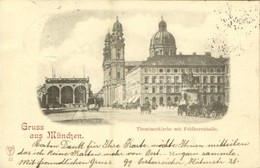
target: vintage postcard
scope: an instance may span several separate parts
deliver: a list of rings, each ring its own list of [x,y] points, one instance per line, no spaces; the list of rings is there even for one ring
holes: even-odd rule
[[[259,121],[259,2],[255,1],[194,1],[76,1],[50,1],[32,0],[12,1],[2,0],[0,4],[0,53],[1,59],[0,108],[1,112],[0,167],[76,167],[99,168],[170,168],[174,167],[201,168],[256,168],[260,166]]]

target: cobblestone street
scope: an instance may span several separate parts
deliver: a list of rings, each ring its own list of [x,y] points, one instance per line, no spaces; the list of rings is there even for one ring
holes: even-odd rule
[[[171,123],[175,122],[184,123],[200,123],[210,121],[215,119],[211,119],[191,116],[178,116],[177,112],[177,108],[171,109],[161,108],[153,110],[151,114],[141,114],[140,109],[134,110],[123,110],[107,108],[100,108],[100,111],[89,112],[82,109],[78,109],[78,111],[74,112],[66,112],[51,114],[47,115],[52,121],[57,122],[72,124],[107,124],[130,123],[134,123],[138,124],[147,123],[156,123],[167,122]]]

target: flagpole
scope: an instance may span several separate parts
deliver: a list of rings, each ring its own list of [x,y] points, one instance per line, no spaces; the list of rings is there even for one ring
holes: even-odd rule
[[[83,78],[85,78],[85,66],[83,66]]]

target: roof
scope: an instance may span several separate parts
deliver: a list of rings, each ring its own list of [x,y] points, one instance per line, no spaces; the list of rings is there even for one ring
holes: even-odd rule
[[[142,64],[142,61],[126,61],[125,64],[125,66],[138,66]]]
[[[223,63],[226,64],[230,63],[229,62],[229,58],[225,57],[222,57],[218,59]]]
[[[150,48],[156,48],[161,45],[164,47],[172,47],[176,48],[175,39],[173,35],[166,30],[162,31],[159,31],[153,35],[150,41]]]
[[[200,55],[177,55],[175,56],[156,56],[148,58],[147,60],[142,62],[142,66],[153,65],[175,65],[180,66],[184,65],[203,66],[219,66],[223,65],[222,61],[219,60],[219,58],[215,58],[210,56]]]
[[[140,65],[136,66],[128,71],[126,74],[126,75],[134,71],[140,67]]]
[[[90,82],[89,81],[89,79],[87,78],[46,78],[45,81],[46,85],[48,83],[82,83],[82,84]]]

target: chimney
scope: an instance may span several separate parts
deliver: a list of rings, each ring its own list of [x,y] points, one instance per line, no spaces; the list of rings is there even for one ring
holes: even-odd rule
[[[179,52],[179,55],[182,55],[182,52]]]
[[[223,55],[220,55],[219,58],[223,58]]]
[[[211,52],[205,52],[206,57],[207,56],[211,56]]]
[[[196,52],[193,52],[193,55],[196,55]]]

